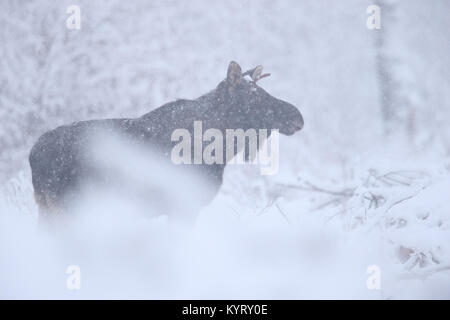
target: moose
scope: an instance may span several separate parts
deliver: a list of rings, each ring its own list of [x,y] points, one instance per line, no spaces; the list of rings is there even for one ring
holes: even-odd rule
[[[78,188],[88,179],[94,176],[86,158],[87,138],[100,130],[113,130],[131,140],[152,148],[170,162],[169,156],[176,142],[171,139],[172,132],[178,128],[185,128],[193,133],[195,121],[201,121],[205,129],[214,128],[224,132],[228,129],[275,129],[285,135],[292,135],[303,128],[304,122],[301,113],[295,106],[271,96],[256,83],[271,74],[262,74],[262,65],[244,72],[237,62],[231,61],[228,66],[226,78],[212,91],[194,100],[180,99],[166,104],[138,118],[109,119],[81,121],[59,127],[43,134],[32,147],[29,157],[35,200],[39,208],[39,217],[63,213],[71,201],[76,201]],[[210,202],[221,186],[226,163],[216,163],[210,164],[202,163],[194,166],[197,172],[212,185],[212,191],[208,196]],[[149,163],[149,170],[153,169]]]

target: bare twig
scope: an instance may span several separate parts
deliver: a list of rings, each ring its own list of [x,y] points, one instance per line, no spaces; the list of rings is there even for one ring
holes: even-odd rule
[[[276,207],[279,211],[281,215],[282,215],[289,225],[291,225],[291,222],[287,216],[280,207],[276,201],[275,199],[275,203],[274,201]]]

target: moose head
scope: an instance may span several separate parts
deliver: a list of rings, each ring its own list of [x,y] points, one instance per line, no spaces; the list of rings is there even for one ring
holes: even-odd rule
[[[257,84],[260,79],[270,76],[270,73],[262,74],[263,67],[260,65],[243,73],[238,63],[231,61],[228,67],[226,79],[219,84],[216,90],[217,96],[222,108],[225,108],[228,116],[223,119],[231,128],[257,128],[278,129],[281,134],[287,135],[291,135],[303,128],[304,123],[303,118],[299,110],[291,104],[273,97]]]

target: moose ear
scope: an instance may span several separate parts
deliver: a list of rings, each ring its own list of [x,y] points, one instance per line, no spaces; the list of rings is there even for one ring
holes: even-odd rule
[[[263,67],[262,65],[258,65],[253,71],[251,75],[252,80],[255,82],[260,79],[262,73]]]
[[[235,85],[241,81],[242,76],[242,72],[241,68],[237,62],[231,61],[229,64],[227,74],[227,81],[230,87],[234,87]]]

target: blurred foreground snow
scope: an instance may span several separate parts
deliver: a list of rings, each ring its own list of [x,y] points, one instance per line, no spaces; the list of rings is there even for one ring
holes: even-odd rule
[[[370,168],[366,173],[342,184],[325,185],[286,174],[261,179],[255,166],[228,166],[224,187],[216,199],[202,211],[194,225],[171,223],[165,216],[151,217],[144,207],[119,196],[101,198],[101,193],[91,202],[85,202],[81,215],[69,224],[50,231],[38,225],[28,171],[23,172],[6,184],[1,193],[0,224],[1,298],[267,298],[360,298],[365,299],[450,298],[450,207],[446,193],[450,187],[450,173],[444,163],[440,170],[428,170],[418,161],[397,163],[390,159],[390,166],[401,165],[397,171]],[[81,269],[81,290],[66,289],[66,268],[70,265],[79,265]],[[367,267],[377,265],[381,271],[381,290],[369,290],[365,284],[369,276]]]

